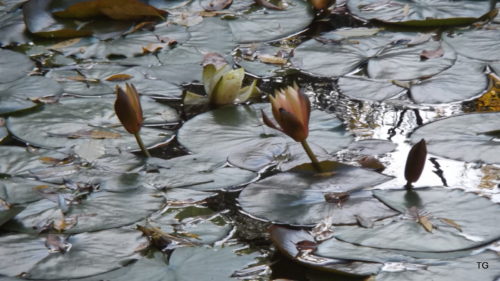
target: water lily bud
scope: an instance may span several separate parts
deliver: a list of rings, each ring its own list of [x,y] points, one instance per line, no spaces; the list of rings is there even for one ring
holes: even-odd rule
[[[136,134],[140,131],[143,121],[143,116],[139,96],[133,84],[127,84],[126,85],[125,92],[120,86],[116,86],[116,100],[114,106],[116,115],[122,124],[128,132],[132,134]]]
[[[426,147],[426,143],[424,139],[413,146],[409,152],[406,163],[405,168],[405,178],[409,183],[416,182],[420,177],[424,167],[426,159],[427,151]]]
[[[263,112],[263,120],[266,125],[270,127],[281,131],[289,136],[298,142],[304,141],[308,136],[308,129],[311,107],[308,97],[302,92],[296,84],[290,86],[285,89],[275,91],[274,97],[270,97],[273,115],[279,126],[275,125]]]
[[[319,10],[327,8],[331,3],[333,1],[329,0],[310,0],[311,5],[316,9]]]

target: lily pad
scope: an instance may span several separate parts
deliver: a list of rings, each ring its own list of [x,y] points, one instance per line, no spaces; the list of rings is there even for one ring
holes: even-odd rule
[[[488,80],[484,72],[484,64],[467,59],[458,57],[454,65],[438,74],[417,84],[411,86],[411,96],[414,101],[418,103],[432,104],[445,103],[468,100],[478,96],[486,90],[488,86]]]
[[[235,19],[227,20],[236,39],[239,43],[258,42],[274,40],[294,34],[306,29],[306,28],[312,21],[314,17],[312,10],[308,4],[304,1],[298,0],[287,1],[288,6],[282,10],[275,10],[262,7],[257,8],[250,6],[244,10],[237,10]],[[245,2],[253,2],[248,0]]]
[[[217,157],[213,158],[210,154],[200,155],[195,154],[166,160],[156,159],[151,159],[150,163],[158,168],[158,173],[149,173],[144,177],[143,181],[152,186],[159,189],[184,188],[201,191],[234,190],[252,181],[257,177],[256,173],[242,169],[224,166],[226,160],[216,161]]]
[[[394,98],[400,95],[406,91],[406,89],[400,87],[386,80],[381,80],[371,79],[363,77],[340,77],[338,80],[338,86],[342,94],[352,98],[360,100],[379,101],[384,101],[388,99]]]
[[[260,143],[256,146],[252,146],[244,148],[236,152],[229,154],[228,159],[229,163],[237,167],[257,172],[269,167],[276,165],[276,168],[282,171],[288,170],[305,163],[310,163],[310,160],[300,144],[293,142],[285,143],[280,140],[272,139],[271,140]],[[319,161],[328,160],[332,157],[318,146],[313,146],[312,149]]]
[[[5,120],[2,118],[0,118],[0,144],[6,139],[9,134],[5,126]]]
[[[448,252],[468,249],[487,244],[500,238],[500,226],[495,223],[496,215],[500,210],[500,205],[493,203],[487,199],[471,193],[467,193],[457,189],[451,190],[440,188],[428,188],[416,190],[409,193],[405,190],[382,190],[373,192],[375,196],[390,207],[405,214],[403,217],[384,222],[378,223],[371,229],[356,227],[341,226],[336,228],[335,237],[343,241],[369,247],[410,251],[433,252]],[[427,223],[433,224],[431,229],[424,225],[421,217],[425,217]],[[419,215],[411,214],[415,212]]]
[[[460,54],[467,57],[484,61],[496,61],[500,60],[500,54],[494,46],[500,44],[500,30],[492,29],[494,30],[485,30],[477,29],[475,30],[469,30],[454,33],[443,36],[443,40],[449,44]],[[478,3],[477,1],[473,1],[474,3]]]
[[[462,161],[471,162],[500,163],[500,152],[499,137],[498,133],[500,129],[500,113],[496,112],[492,113],[479,113],[459,115],[429,123],[417,129],[411,136],[412,143],[416,143],[423,138],[426,140],[429,153],[445,157]]]
[[[30,40],[25,32],[25,24],[23,18],[22,10],[17,10],[12,12],[6,13],[0,13],[0,46],[3,46],[15,44],[22,44],[30,42]]]
[[[0,174],[11,176],[30,176],[30,171],[36,169],[47,168],[50,164],[44,161],[44,159],[51,158],[57,158],[64,159],[67,155],[56,151],[40,150],[29,150],[29,149],[17,146],[0,146]]]
[[[42,182],[29,179],[22,178],[16,177],[9,177],[11,178],[0,179],[0,199],[1,199],[11,204],[19,204],[36,201],[43,198],[42,194],[40,193],[38,189],[44,189],[48,187],[53,185]]]
[[[293,65],[303,71],[319,76],[330,77],[341,76],[357,70],[361,67],[366,67],[368,77],[376,79],[408,80],[431,76],[449,67],[454,63],[456,56],[455,52],[448,44],[427,38],[422,39],[422,35],[415,33],[402,33],[380,32],[375,35],[359,36],[356,32],[348,33],[337,31],[332,31],[304,42],[295,49],[294,56],[291,60]],[[421,60],[421,52],[432,50],[443,49],[443,55],[439,57],[425,60]]]
[[[65,211],[64,218],[76,222],[76,224],[67,226],[64,230],[65,233],[79,233],[89,231],[94,231],[113,228],[131,224],[144,218],[161,208],[161,206],[164,200],[156,195],[154,191],[143,188],[136,188],[135,190],[124,192],[111,192],[105,191],[93,192],[84,199],[65,200],[69,210]],[[32,203],[22,212],[17,215],[10,224],[6,226],[9,229],[30,233],[35,233],[44,227],[48,227],[52,223],[58,223],[61,219],[61,210],[59,204],[48,199],[44,199],[39,201]]]
[[[378,263],[369,263],[356,261],[352,261],[328,258],[320,257],[312,254],[318,245],[315,241],[314,237],[308,232],[304,230],[294,230],[279,226],[273,225],[269,231],[274,245],[285,255],[289,258],[319,270],[328,271],[339,272],[350,275],[363,276],[373,275],[379,272],[384,264]],[[305,248],[301,245],[309,245],[311,248]]]
[[[0,115],[10,114],[39,106],[35,102],[37,98],[48,96],[56,96],[62,93],[62,87],[54,80],[43,77],[33,76],[19,79],[9,83],[0,84]]]
[[[284,143],[290,142],[288,137],[277,131],[269,128],[263,124],[260,109],[270,110],[270,104],[260,104],[248,106],[234,106],[226,107],[198,115],[185,123],[178,133],[178,139],[181,144],[191,151],[196,152],[211,151],[215,151],[225,157],[232,152],[237,151],[246,147],[254,147],[273,138],[282,139]],[[342,149],[350,143],[352,138],[344,129],[342,124],[339,120],[324,112],[318,111],[312,111],[309,127],[309,136],[308,140],[312,145],[316,145],[324,149],[329,153],[335,152]],[[212,136],[206,139],[207,134]],[[212,133],[217,131],[217,135]]]
[[[144,95],[154,97],[180,97],[182,93],[180,86],[172,83],[168,77],[153,78],[148,75],[149,69],[141,67],[126,67],[110,64],[95,64],[91,65],[82,65],[69,68],[53,69],[47,75],[62,84],[66,93],[85,96],[94,95],[104,95],[113,93],[116,85],[119,85],[125,82],[129,83],[133,83],[140,95]]]
[[[128,280],[133,281],[152,280],[181,281],[202,280],[209,277],[219,281],[231,281],[236,280],[230,277],[235,271],[241,269],[254,262],[257,255],[253,254],[241,255],[235,254],[238,246],[229,246],[221,248],[191,247],[186,247],[175,249],[171,255],[167,266],[167,260],[162,253],[156,253],[152,259],[144,258],[132,265],[116,271],[86,279],[84,281],[97,280]]]
[[[351,144],[348,149],[361,155],[369,155],[371,156],[376,155],[380,155],[391,152],[395,150],[397,145],[390,141],[379,139],[366,139],[364,140],[356,141]]]
[[[123,229],[114,229],[97,232],[76,234],[68,237],[66,243],[71,244],[71,248],[67,249],[65,253],[59,252],[49,252],[48,246],[58,246],[49,244],[46,236],[38,237],[26,234],[13,234],[0,237],[0,242],[3,246],[2,254],[0,254],[0,273],[9,276],[15,276],[22,274],[29,278],[51,280],[60,280],[70,278],[76,278],[94,275],[120,268],[124,265],[140,257],[136,251],[145,241],[140,232]]]
[[[490,11],[490,5],[488,1],[456,1],[426,0],[411,1],[395,0],[388,2],[373,0],[349,0],[348,7],[351,13],[358,17],[371,20],[375,19],[381,21],[400,25],[421,27],[470,24],[485,14]]]
[[[356,167],[340,164],[335,168],[333,176],[314,176],[288,172],[279,174],[251,184],[242,191],[238,200],[241,207],[244,212],[261,219],[281,224],[312,226],[330,217],[333,224],[357,224],[357,216],[362,216],[371,221],[393,216],[398,214],[385,206],[372,196],[372,192],[359,189],[370,187],[387,181],[391,178],[381,174]],[[341,195],[349,193],[348,198],[329,199],[329,196]]]
[[[84,143],[90,139],[100,140],[107,150],[119,148],[123,150],[137,149],[137,145],[133,136],[128,134],[118,121],[113,109],[114,99],[110,98],[89,98],[87,99],[63,99],[57,104],[46,104],[43,109],[33,114],[20,117],[12,117],[8,119],[7,126],[11,133],[17,137],[33,145],[44,147],[68,147]],[[168,112],[172,113],[173,109],[142,97],[143,111],[146,112],[145,119],[145,124],[158,124],[158,118],[163,119],[161,123],[168,123],[162,116],[169,116]],[[169,140],[171,136],[171,131],[145,127],[140,131],[145,144],[149,147]]]
[[[16,206],[4,206],[3,203],[5,202],[0,202],[0,226],[7,222],[14,217],[24,209],[24,207]]]
[[[27,75],[35,66],[33,62],[26,55],[16,52],[4,49],[0,49],[0,68],[2,72],[2,77],[0,77],[0,83],[5,83],[14,81]]]

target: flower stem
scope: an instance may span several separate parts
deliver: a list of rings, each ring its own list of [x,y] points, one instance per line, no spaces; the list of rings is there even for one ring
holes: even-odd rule
[[[318,160],[313,152],[310,147],[306,140],[303,140],[301,143],[308,156],[310,159],[313,166],[316,170],[316,171],[321,173],[322,171],[321,167]]]
[[[140,132],[138,132],[134,134],[134,135],[139,146],[142,151],[146,157],[151,157],[150,153],[149,152],[145,146],[139,133]]]

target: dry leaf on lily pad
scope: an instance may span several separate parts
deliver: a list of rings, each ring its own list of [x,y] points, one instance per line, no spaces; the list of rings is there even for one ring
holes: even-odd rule
[[[92,0],[90,1],[79,2],[68,7],[64,11],[59,11],[52,13],[56,16],[62,18],[69,18],[82,19],[94,17],[105,16],[115,20],[136,20],[146,18],[164,18],[167,12],[143,3],[137,0]]]
[[[476,109],[483,112],[494,111],[500,111],[500,77],[492,73],[488,75],[490,78],[490,85],[488,91],[479,98],[476,102]]]

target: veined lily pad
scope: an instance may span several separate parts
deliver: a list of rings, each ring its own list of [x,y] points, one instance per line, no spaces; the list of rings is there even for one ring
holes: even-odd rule
[[[186,247],[175,249],[167,263],[167,260],[162,253],[156,253],[152,259],[143,258],[136,263],[132,265],[119,270],[83,280],[83,281],[108,280],[112,281],[117,280],[128,280],[132,281],[153,280],[176,281],[183,281],[202,280],[209,277],[219,281],[235,281],[231,276],[236,270],[241,269],[254,262],[257,255],[253,254],[243,255],[237,255],[234,251],[238,250],[237,246],[231,246],[220,248],[192,247]]]
[[[16,52],[8,50],[0,49],[0,68],[2,71],[2,77],[0,77],[0,83],[5,83],[14,81],[25,76],[34,68],[34,63],[26,55]]]
[[[113,93],[115,86],[126,82],[134,84],[139,94],[144,95],[158,97],[180,97],[182,93],[181,88],[170,81],[170,77],[163,77],[152,79],[146,73],[151,70],[140,67],[134,67],[130,68],[111,64],[96,64],[92,65],[77,66],[70,68],[66,67],[59,69],[53,69],[46,75],[51,77],[63,85],[65,93],[88,96],[89,95],[104,95]]]
[[[280,132],[267,127],[263,124],[260,109],[270,110],[271,104],[259,104],[248,106],[236,106],[226,107],[205,113],[197,116],[185,123],[178,133],[178,139],[180,143],[193,152],[214,151],[226,157],[231,152],[237,151],[246,147],[257,146],[263,142],[273,138],[283,139],[283,142],[289,142],[289,139]],[[319,111],[312,111],[309,127],[309,136],[308,140],[311,144],[316,145],[324,149],[330,153],[335,152],[345,147],[351,142],[352,138],[344,129],[340,121],[327,113]],[[212,136],[209,138],[205,137],[208,135]],[[212,133],[217,131],[217,135]]]
[[[259,42],[273,40],[285,37],[303,30],[311,23],[314,17],[313,13],[310,7],[305,1],[298,0],[286,1],[288,5],[284,10],[274,10],[261,7],[257,8],[250,6],[247,11],[237,10],[236,19],[227,20],[237,41],[241,43],[252,42]],[[253,1],[245,1],[250,3]]]
[[[372,221],[396,215],[397,213],[385,206],[372,196],[371,191],[364,191],[359,189],[373,186],[386,181],[391,178],[381,174],[356,167],[340,164],[333,170],[335,174],[328,176],[315,176],[289,172],[279,174],[251,184],[242,191],[238,200],[244,212],[261,219],[281,224],[312,226],[331,217],[332,224],[357,224],[356,216],[361,216]]]
[[[63,99],[57,104],[48,104],[40,111],[26,116],[18,117],[12,117],[8,119],[7,126],[13,135],[33,145],[44,147],[68,147],[85,142],[89,139],[101,140],[106,149],[113,149],[118,147],[124,150],[137,149],[137,145],[133,136],[127,133],[118,120],[113,110],[114,98],[83,98],[81,99]],[[166,112],[172,113],[173,109],[142,97],[146,123],[158,124],[158,120]],[[168,140],[171,136],[170,131],[145,127],[140,131],[145,144],[149,147]]]
[[[500,30],[492,29],[494,30],[470,30],[447,35],[443,35],[443,40],[449,44],[460,54],[467,57],[484,61],[496,61],[500,60],[500,55],[495,46],[500,44]],[[478,3],[478,1],[471,1],[474,3]]]
[[[294,56],[291,60],[294,65],[301,70],[315,75],[328,77],[345,75],[365,65],[369,78],[382,79],[409,80],[434,75],[449,67],[454,63],[456,55],[453,49],[447,44],[426,38],[422,39],[422,35],[414,33],[402,33],[380,32],[376,35],[358,36],[355,32],[351,34],[338,31],[333,31],[304,42],[295,49]],[[421,52],[426,51],[433,51],[439,49],[443,49],[443,56],[425,60],[421,60]]]
[[[134,190],[123,192],[110,192],[106,191],[94,192],[85,199],[75,199],[71,203],[71,198],[67,200],[68,210],[64,212],[64,217],[61,216],[62,212],[58,203],[45,199],[30,204],[23,212],[19,213],[7,227],[13,230],[30,233],[36,232],[45,227],[49,227],[51,223],[57,224],[64,220],[69,220],[77,223],[73,225],[69,224],[64,231],[66,233],[79,233],[89,231],[94,231],[113,228],[131,224],[144,218],[160,208],[163,202],[163,198],[157,196],[154,191],[143,188],[138,188]],[[78,200],[82,201],[77,203]]]
[[[423,0],[413,1],[395,0],[388,2],[373,0],[351,0],[347,2],[349,10],[356,16],[369,20],[374,19],[385,22],[401,25],[422,27],[452,25],[460,25],[472,23],[485,14],[490,11],[490,5],[488,1],[459,1]]]
[[[52,185],[42,182],[29,179],[22,178],[16,177],[9,177],[11,178],[0,179],[0,199],[1,199],[11,204],[20,204],[24,203],[31,202],[42,199],[42,195],[38,189],[44,189]]]
[[[447,103],[466,100],[470,99],[479,95],[488,87],[488,80],[486,76],[483,72],[485,64],[459,57],[454,65],[438,74],[417,84],[411,86],[411,97],[415,102],[428,104]]]
[[[55,96],[62,93],[62,87],[56,82],[54,80],[43,77],[31,76],[33,77],[28,77],[22,78],[10,83],[0,84],[0,115],[11,114],[20,111],[32,108],[37,106],[34,99],[46,96]]]
[[[286,143],[278,139],[270,139],[272,140],[262,142],[255,146],[245,147],[238,151],[229,154],[228,158],[228,162],[233,165],[241,168],[257,172],[272,165],[276,165],[279,170],[285,171],[293,168],[301,164],[310,163],[310,160],[300,144],[293,142]],[[313,146],[312,149],[316,156],[320,161],[324,160],[328,160],[332,157],[324,150],[317,146]]]
[[[152,186],[163,189],[178,188],[186,188],[201,191],[232,190],[235,188],[250,182],[256,178],[257,174],[253,172],[237,168],[229,167],[224,167],[225,160],[218,161],[209,155],[197,155],[195,154],[166,160],[156,159],[151,159],[150,163],[154,166],[158,167],[158,173],[149,173],[145,175],[143,181]]]
[[[341,93],[351,98],[362,100],[379,101],[384,101],[395,97],[407,91],[405,89],[398,86],[386,80],[381,80],[371,79],[363,77],[340,77],[338,80],[338,85]]]
[[[390,207],[404,213],[403,217],[378,223],[371,229],[356,227],[341,226],[337,227],[334,235],[339,239],[347,242],[370,247],[410,251],[433,252],[448,252],[474,248],[500,239],[500,227],[496,222],[496,215],[500,210],[500,205],[493,203],[489,200],[471,193],[467,193],[457,189],[453,190],[448,190],[441,188],[427,188],[413,191],[399,190],[382,190],[373,192],[375,196]]]
[[[29,278],[38,279],[62,280],[68,278],[76,278],[95,275],[117,269],[130,262],[140,257],[136,251],[145,241],[140,232],[123,229],[114,229],[97,232],[76,234],[68,237],[66,242],[58,240],[51,242],[47,236],[38,237],[26,234],[13,234],[0,237],[0,244],[2,244],[2,252],[0,256],[0,273],[9,276],[24,274]],[[64,247],[68,246],[65,253],[57,252],[57,247]],[[60,236],[53,236],[52,241]],[[55,248],[52,253],[49,248]]]
[[[0,174],[11,176],[30,176],[30,171],[34,169],[47,168],[50,164],[44,162],[44,158],[58,158],[62,159],[66,157],[66,155],[60,152],[45,150],[29,150],[25,148],[17,146],[0,146]]]
[[[278,226],[273,225],[269,231],[274,244],[283,254],[292,259],[311,267],[326,271],[341,272],[345,274],[360,276],[366,276],[373,275],[379,272],[383,265],[380,263],[370,263],[355,261],[350,261],[337,259],[327,258],[311,255],[319,244],[315,242],[315,238],[308,232],[304,230],[293,230]]]
[[[471,162],[500,163],[500,147],[499,143],[500,131],[500,112],[484,113],[466,114],[452,117],[436,121],[423,126],[417,129],[411,136],[411,140],[414,144],[423,138],[426,140],[429,153],[462,161]]]

